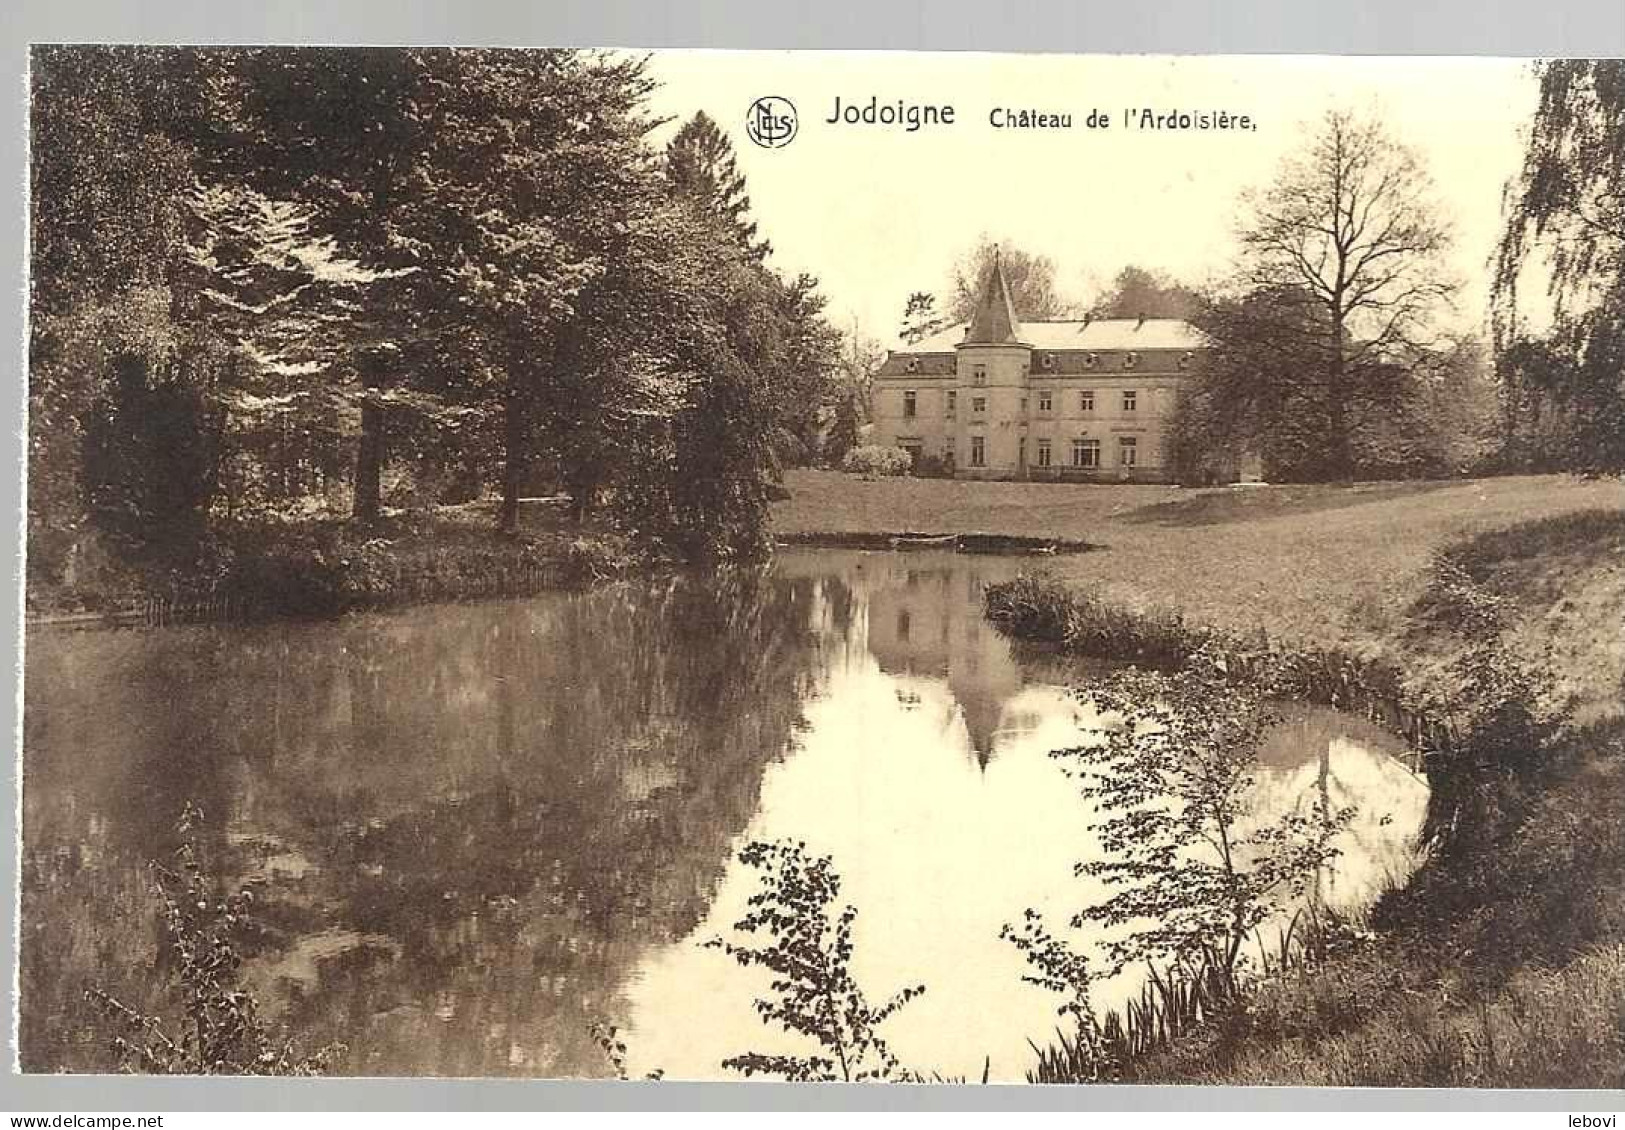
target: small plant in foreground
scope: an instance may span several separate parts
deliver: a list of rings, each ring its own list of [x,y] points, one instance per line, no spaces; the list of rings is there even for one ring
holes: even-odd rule
[[[618,1028],[607,1023],[595,1022],[589,1028],[589,1033],[604,1055],[618,1080],[623,1081],[631,1081],[627,1066],[627,1048]],[[646,1074],[643,1078],[650,1081],[658,1081],[664,1077],[664,1071],[660,1068]]]
[[[1247,941],[1261,924],[1288,911],[1303,898],[1315,874],[1339,854],[1332,841],[1354,816],[1353,809],[1329,810],[1318,796],[1302,808],[1249,827],[1248,798],[1255,784],[1252,770],[1262,738],[1277,722],[1258,691],[1231,684],[1214,674],[1197,670],[1174,676],[1128,672],[1087,693],[1097,710],[1121,721],[1096,732],[1101,741],[1055,753],[1068,762],[1085,798],[1098,804],[1105,817],[1095,825],[1106,858],[1078,865],[1078,873],[1098,878],[1116,893],[1076,915],[1075,925],[1093,922],[1110,929],[1131,928],[1106,946],[1109,976],[1134,963],[1167,961],[1194,967],[1204,959],[1216,961],[1222,974],[1234,975]]]
[[[1090,963],[1046,929],[1040,915],[1029,909],[1022,924],[1003,931],[1037,971],[1028,980],[1068,995],[1079,1033],[1073,1058],[1088,1065],[1092,1078],[1111,1070],[1116,1060],[1172,1036],[1239,999],[1246,945],[1269,920],[1279,920],[1306,897],[1312,878],[1339,853],[1331,842],[1353,817],[1353,809],[1331,811],[1319,799],[1268,822],[1251,824],[1247,801],[1253,785],[1252,766],[1264,734],[1276,723],[1258,691],[1229,682],[1199,664],[1175,676],[1127,670],[1083,695],[1109,720],[1094,743],[1054,752],[1102,815],[1095,825],[1104,857],[1076,865],[1077,874],[1098,879],[1112,892],[1101,902],[1081,909],[1070,921],[1075,930],[1090,924],[1105,931],[1103,977],[1144,965],[1150,978],[1147,990],[1123,1017],[1099,1023],[1089,1005]]]
[[[749,1075],[776,1075],[793,1082],[824,1081],[914,1081],[915,1075],[901,1068],[876,1029],[892,1014],[925,991],[923,986],[907,987],[879,1006],[871,1005],[851,974],[852,926],[858,912],[850,904],[835,912],[841,882],[828,856],[810,856],[801,842],[752,842],[741,849],[739,860],[761,872],[761,889],[748,900],[748,913],[733,926],[736,932],[763,940],[737,943],[718,938],[705,945],[723,950],[744,967],[760,966],[774,974],[773,997],[754,1002],[764,1022],[775,1021],[788,1031],[811,1037],[826,1051],[824,1055],[776,1055],[750,1052],[724,1060],[723,1066]]]
[[[330,1046],[310,1055],[301,1054],[290,1040],[274,1040],[260,1019],[258,1003],[238,982],[240,960],[233,937],[240,932],[252,901],[248,890],[221,898],[200,862],[193,835],[203,816],[189,801],[176,825],[180,840],[174,869],[151,863],[155,888],[160,898],[175,984],[186,1020],[177,1026],[128,1006],[98,986],[86,989],[86,996],[117,1027],[110,1043],[124,1070],[139,1073],[199,1075],[205,1074],[306,1076],[324,1074],[337,1048]]]

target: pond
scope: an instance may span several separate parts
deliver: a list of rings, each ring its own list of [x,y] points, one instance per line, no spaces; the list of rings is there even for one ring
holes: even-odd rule
[[[157,1002],[157,927],[141,866],[174,850],[174,821],[188,799],[203,809],[207,852],[226,876],[258,893],[246,975],[272,1015],[307,1047],[341,1041],[338,1071],[379,1075],[601,1077],[608,1068],[589,1031],[596,1021],[622,1028],[633,1069],[684,1078],[727,1078],[720,1060],[741,1052],[794,1050],[758,1021],[751,1003],[765,982],[703,944],[737,920],[757,880],[733,855],[748,840],[792,837],[831,857],[857,910],[855,973],[874,999],[916,982],[928,988],[884,1029],[901,1061],[926,1072],[1018,1081],[1056,1025],[1057,997],[1022,981],[1023,958],[998,932],[1030,906],[1065,916],[1088,895],[1072,866],[1091,852],[1090,814],[1050,753],[1096,721],[1063,685],[1089,679],[1090,668],[1014,647],[981,618],[982,587],[1026,567],[1020,558],[790,549],[765,577],[725,582],[676,579],[510,601],[408,608],[332,621],[150,630],[30,633],[25,682],[22,1059],[28,1071],[105,1068],[105,1034],[81,1000],[87,982],[141,1005]],[[1357,909],[1410,872],[1428,793],[1397,739],[1358,718],[1297,707],[1263,750],[1254,805],[1264,815],[1324,794],[1360,810],[1321,889],[1332,905]]]

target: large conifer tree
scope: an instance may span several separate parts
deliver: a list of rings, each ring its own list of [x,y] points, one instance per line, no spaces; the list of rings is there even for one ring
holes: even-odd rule
[[[743,174],[739,172],[732,144],[705,111],[699,111],[680,127],[666,148],[666,175],[674,191],[733,232],[740,245],[761,261],[771,250],[770,243],[757,241],[757,225],[750,215],[750,202]]]

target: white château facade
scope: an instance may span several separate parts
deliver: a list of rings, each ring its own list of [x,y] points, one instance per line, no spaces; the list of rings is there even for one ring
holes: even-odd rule
[[[874,385],[872,443],[905,448],[916,460],[936,462],[958,478],[1168,481],[1163,435],[1181,386],[1199,362],[1207,342],[1198,329],[1181,320],[1144,318],[1020,323],[997,255],[983,285],[970,321],[889,353]]]

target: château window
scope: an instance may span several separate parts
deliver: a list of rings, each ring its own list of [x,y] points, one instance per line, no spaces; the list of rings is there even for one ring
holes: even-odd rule
[[[1126,413],[1131,413],[1137,410],[1137,390],[1125,390],[1122,395],[1122,410]]]
[[[1073,439],[1072,448],[1072,467],[1091,469],[1099,467],[1099,440],[1081,439]]]
[[[948,390],[946,394],[946,414],[949,418],[956,416],[957,404],[957,392],[954,390]]]
[[[972,398],[972,406],[973,414],[980,415],[986,413],[987,405],[987,397],[983,396],[977,396]]]
[[[1038,411],[1042,413],[1047,413],[1052,411],[1052,393],[1048,391],[1043,391],[1038,394]]]
[[[905,418],[911,418],[916,416],[917,412],[917,393],[914,391],[905,391],[903,395],[903,414]]]
[[[1119,465],[1128,469],[1137,465],[1137,454],[1138,446],[1136,437],[1121,437],[1119,441]]]
[[[975,387],[985,387],[987,380],[986,364],[978,364],[973,366],[972,371],[972,382]]]
[[[979,436],[971,436],[970,463],[971,467],[985,467],[986,463],[985,456],[985,437]]]
[[[1079,410],[1083,413],[1092,413],[1095,409],[1095,395],[1093,391],[1084,391],[1079,393]]]
[[[1036,448],[1036,455],[1037,465],[1041,467],[1051,467],[1051,441],[1047,438],[1038,438]]]

